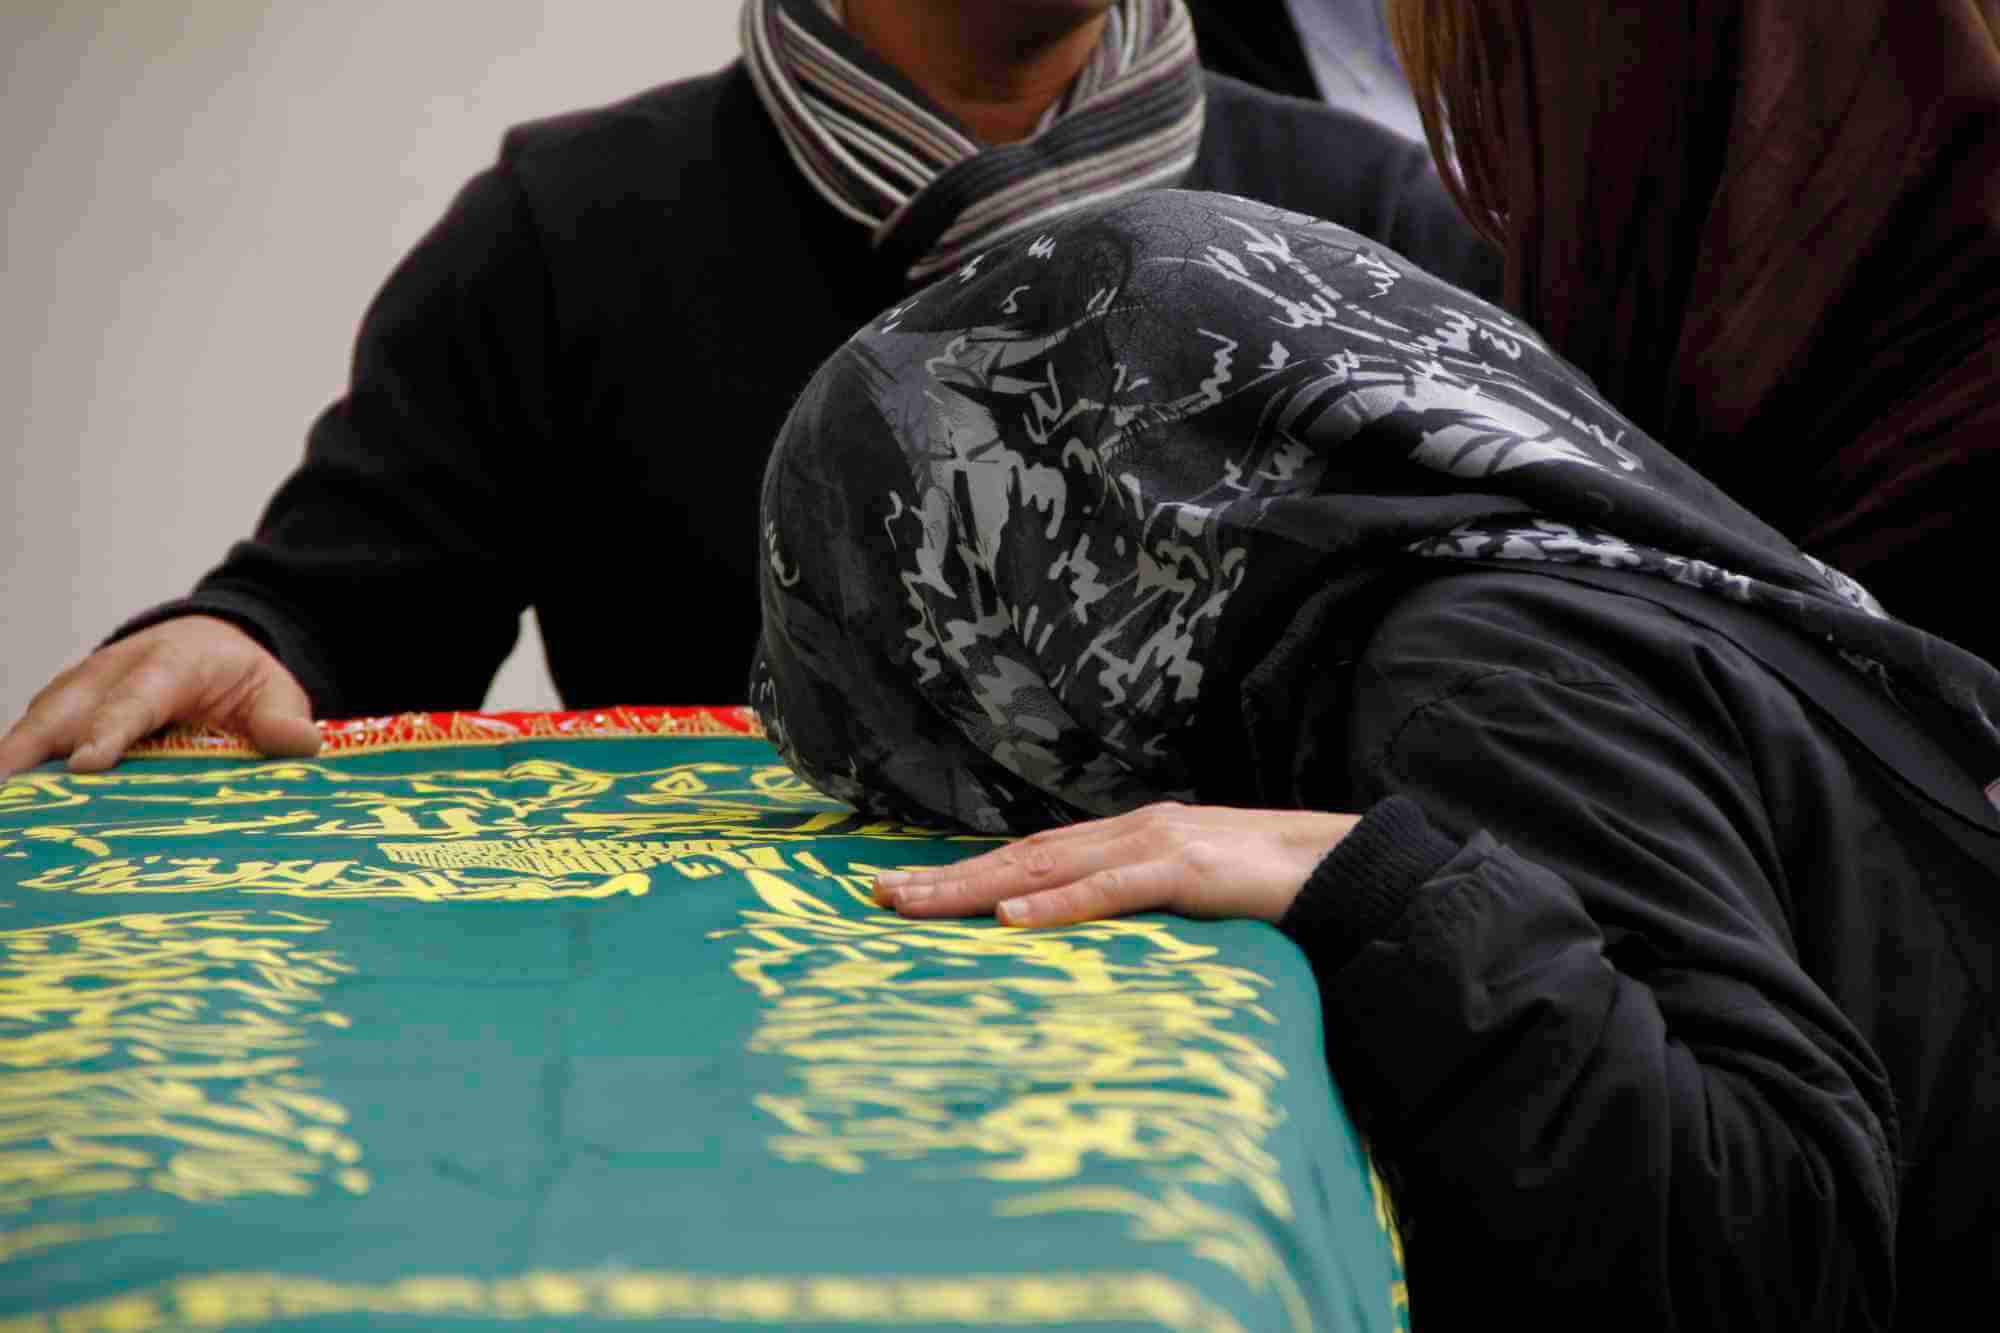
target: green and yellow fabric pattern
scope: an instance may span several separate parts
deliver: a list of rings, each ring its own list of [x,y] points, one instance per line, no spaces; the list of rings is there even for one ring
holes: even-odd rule
[[[328,726],[328,749],[312,761],[258,761],[213,738],[186,737],[101,775],[44,767],[0,784],[0,1333],[350,1327],[1013,1328],[1222,1330],[1395,1329],[1407,1322],[1400,1270],[1375,1180],[1324,1071],[1314,982],[1294,948],[1268,926],[1144,917],[1056,931],[1013,931],[989,921],[913,924],[873,907],[866,888],[875,869],[956,859],[991,843],[864,819],[802,785],[737,710],[618,710],[615,714],[413,718]]]

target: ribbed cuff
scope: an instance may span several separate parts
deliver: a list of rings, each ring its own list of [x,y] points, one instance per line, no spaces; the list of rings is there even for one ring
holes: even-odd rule
[[[1316,971],[1325,977],[1345,966],[1364,944],[1385,934],[1406,912],[1412,895],[1460,850],[1460,845],[1437,830],[1414,801],[1398,794],[1381,800],[1319,863],[1277,927],[1304,950]]]

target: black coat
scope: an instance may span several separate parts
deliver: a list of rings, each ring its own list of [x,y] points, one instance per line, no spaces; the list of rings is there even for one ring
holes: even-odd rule
[[[529,605],[537,611],[556,688],[568,705],[737,702],[756,636],[757,492],[770,442],[799,388],[854,328],[907,294],[903,273],[871,252],[864,229],[837,214],[795,170],[740,64],[611,106],[519,129],[376,297],[359,335],[349,392],[313,426],[303,465],[281,486],[258,527],[193,593],[130,622],[120,634],[190,611],[222,615],[259,636],[302,682],[319,716],[478,707]],[[1206,131],[1189,183],[1339,220],[1452,280],[1489,293],[1498,286],[1498,258],[1464,226],[1420,149],[1359,118],[1209,75]]]
[[[751,692],[780,750],[806,780],[873,813],[1017,833],[1165,799],[1368,813],[1313,872],[1284,922],[1320,978],[1331,1069],[1410,1223],[1412,1311],[1425,1329],[1487,1328],[1499,1319],[1634,1330],[1930,1328],[1954,1305],[1990,1311],[2000,1293],[2000,1039],[1992,992],[2000,930],[2000,785],[2000,672],[1877,609],[1864,591],[1792,547],[1625,420],[1530,332],[1351,234],[1238,200],[1161,191],[1061,221],[1042,247],[998,246],[978,275],[900,307],[831,357],[788,421],[763,489],[770,543],[761,662]]]
[[[1266,744],[1267,801],[1372,811],[1318,871],[1284,923],[1320,975],[1330,1059],[1351,1111],[1392,1177],[1408,1240],[1417,1328],[1487,1328],[1496,1309],[1531,1316],[1557,1299],[1579,1327],[1704,1330],[1946,1327],[2000,1299],[2000,1022],[1992,989],[2000,937],[2000,820],[1938,733],[1790,630],[1659,579],[1567,572],[1452,573],[1397,592],[1379,623],[1289,639],[1262,677],[1299,686],[1263,711],[1311,737],[1302,747]]]

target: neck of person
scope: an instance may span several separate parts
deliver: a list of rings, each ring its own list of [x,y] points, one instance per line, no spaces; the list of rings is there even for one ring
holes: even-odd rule
[[[1107,16],[1102,8],[1088,5],[1046,5],[1007,0],[964,0],[950,5],[922,0],[844,0],[841,17],[855,38],[902,73],[983,144],[1002,144],[1027,139],[1085,66],[1099,41]]]

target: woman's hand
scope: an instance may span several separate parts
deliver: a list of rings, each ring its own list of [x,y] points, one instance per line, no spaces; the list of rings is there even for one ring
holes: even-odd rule
[[[1196,918],[1256,918],[1274,922],[1284,914],[1318,862],[1360,821],[1358,816],[1311,811],[1255,810],[1162,803],[1119,816],[1048,830],[951,866],[879,874],[875,886],[876,902],[914,918],[955,917],[992,911],[1005,925],[1052,926],[1158,909]]]

